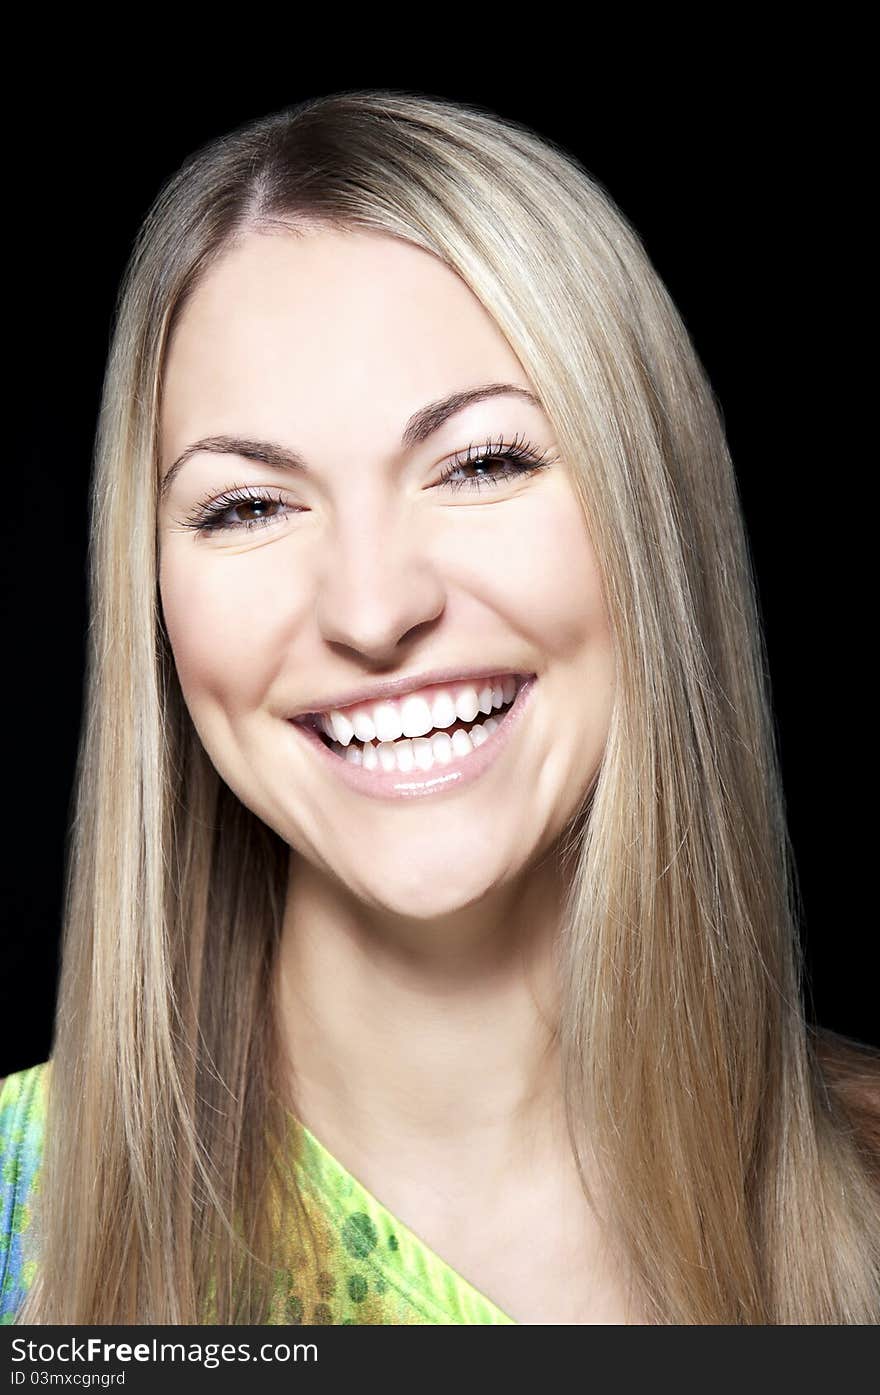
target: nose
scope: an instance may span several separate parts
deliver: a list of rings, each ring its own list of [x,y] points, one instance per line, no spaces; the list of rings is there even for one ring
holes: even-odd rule
[[[382,524],[357,514],[338,521],[332,541],[325,541],[316,606],[317,622],[325,642],[343,646],[363,662],[378,664],[393,661],[400,646],[414,630],[439,618],[445,606],[445,589],[438,567],[412,521],[387,522],[387,511],[382,511]]]

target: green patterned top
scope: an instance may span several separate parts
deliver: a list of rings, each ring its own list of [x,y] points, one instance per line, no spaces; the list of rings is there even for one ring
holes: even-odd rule
[[[481,1324],[514,1325],[514,1321],[427,1247],[415,1233],[399,1221],[341,1165],[305,1126],[301,1126],[303,1145],[296,1166],[315,1244],[291,1234],[289,1263],[278,1273],[269,1321],[274,1324],[339,1325]],[[0,1094],[0,1324],[12,1324],[35,1277],[38,1261],[33,1204],[39,1192],[50,1061],[8,1076]]]

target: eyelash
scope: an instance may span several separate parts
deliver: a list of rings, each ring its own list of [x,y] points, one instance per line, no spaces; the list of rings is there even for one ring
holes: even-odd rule
[[[503,445],[500,436],[496,447],[490,442],[475,450],[471,444],[463,457],[459,452],[434,487],[446,485],[453,489],[467,488],[481,490],[484,485],[496,486],[501,481],[535,472],[548,464],[545,451],[539,456],[527,440],[515,438],[511,445]],[[286,500],[276,492],[234,486],[219,497],[208,496],[198,503],[192,513],[180,523],[183,528],[190,529],[199,535],[259,527],[277,522],[281,514],[232,523],[220,521],[236,507],[252,502],[286,504]],[[486,475],[455,481],[451,477],[459,470],[476,462],[505,461],[504,469],[493,475]]]

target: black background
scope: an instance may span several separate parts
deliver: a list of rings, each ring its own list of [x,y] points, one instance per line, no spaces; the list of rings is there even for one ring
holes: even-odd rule
[[[544,68],[540,77],[497,63],[459,63],[439,75],[335,62],[308,81],[276,80],[158,62],[147,76],[61,71],[23,109],[7,147],[5,172],[15,238],[6,266],[6,329],[15,365],[6,396],[8,457],[3,462],[2,552],[6,783],[0,913],[0,1076],[46,1059],[50,1052],[65,837],[82,700],[87,484],[114,297],[134,235],[161,184],[197,146],[240,124],[313,95],[356,87],[392,87],[472,102],[525,122],[571,151],[601,181],[644,239],[649,255],[681,311],[723,410],[744,506],[764,617],[790,824],[805,904],[804,934],[811,989],[808,1017],[855,1038],[880,1044],[875,983],[865,966],[874,928],[856,902],[866,863],[853,859],[851,844],[867,749],[849,700],[863,668],[851,630],[851,467],[827,442],[853,403],[828,374],[847,344],[835,317],[852,295],[860,253],[846,235],[845,167],[836,108],[820,87],[755,59],[727,74],[659,71],[650,80],[605,72],[603,81]]]

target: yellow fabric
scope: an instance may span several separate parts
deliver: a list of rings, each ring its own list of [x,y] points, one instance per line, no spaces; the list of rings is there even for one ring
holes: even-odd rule
[[[362,1325],[461,1324],[515,1325],[509,1317],[425,1245],[414,1232],[400,1222],[297,1120],[290,1125],[301,1134],[301,1148],[291,1150],[310,1222],[308,1234],[291,1233],[288,1263],[278,1272],[269,1322],[276,1324]],[[40,1184],[49,1061],[9,1076],[0,1095],[0,1323],[12,1324],[38,1269],[30,1204]]]

